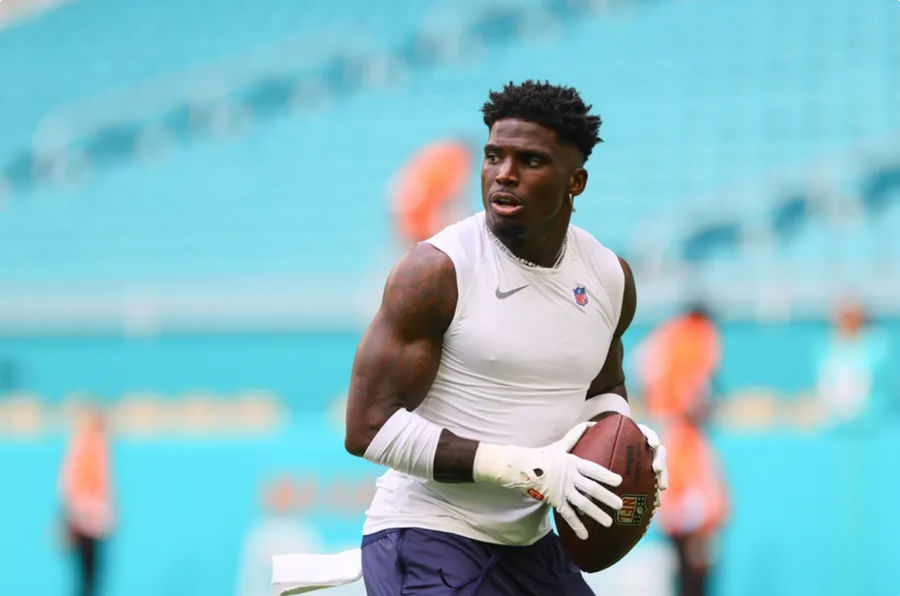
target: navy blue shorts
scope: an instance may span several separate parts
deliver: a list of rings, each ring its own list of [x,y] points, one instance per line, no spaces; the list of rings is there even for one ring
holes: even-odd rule
[[[565,552],[557,535],[552,532],[531,546],[506,546],[487,543],[440,531],[409,528],[387,530],[364,536],[362,544],[363,577],[368,596],[589,596],[593,595],[578,569]]]

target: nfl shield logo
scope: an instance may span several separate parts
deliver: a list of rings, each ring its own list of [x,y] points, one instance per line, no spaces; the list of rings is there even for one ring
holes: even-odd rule
[[[623,525],[639,525],[646,511],[646,495],[634,495],[626,494],[621,496],[623,503],[623,507],[616,512],[616,523]]]
[[[583,307],[588,303],[588,298],[586,294],[585,286],[577,286],[573,291],[575,298],[577,304]]]

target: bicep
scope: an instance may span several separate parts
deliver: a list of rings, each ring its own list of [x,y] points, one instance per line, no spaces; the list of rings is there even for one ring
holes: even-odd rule
[[[399,408],[414,409],[424,400],[436,375],[441,359],[443,334],[452,318],[456,303],[455,271],[448,257],[433,247],[420,245],[399,263],[388,279],[381,307],[363,337],[357,350],[351,375],[347,412],[347,443],[352,452],[363,451],[386,420]]]
[[[362,413],[376,404],[388,415],[401,406],[411,410],[419,405],[427,393],[436,374],[441,354],[441,340],[426,336],[410,337],[403,334],[389,314],[382,309],[376,316],[360,342],[353,364],[348,401],[348,419],[353,418],[355,413]],[[383,414],[375,413],[377,417]]]

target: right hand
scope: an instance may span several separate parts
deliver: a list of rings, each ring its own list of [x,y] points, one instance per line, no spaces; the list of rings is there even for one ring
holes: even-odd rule
[[[559,441],[540,448],[529,448],[514,446],[501,446],[483,443],[479,445],[473,474],[475,481],[491,481],[507,488],[520,489],[531,497],[552,505],[580,539],[586,540],[589,532],[576,514],[576,509],[605,527],[611,526],[612,518],[591,499],[617,510],[622,507],[622,500],[605,486],[618,486],[622,480],[621,476],[600,465],[569,453],[592,422],[585,422],[575,426]]]

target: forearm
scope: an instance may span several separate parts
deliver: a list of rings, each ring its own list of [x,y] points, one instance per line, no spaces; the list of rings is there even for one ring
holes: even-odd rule
[[[472,482],[474,461],[479,442],[474,440],[462,438],[450,431],[435,424],[408,410],[402,409],[392,413],[367,445],[353,453],[373,462],[405,473],[449,483]]]
[[[473,469],[476,453],[479,445],[478,441],[457,436],[447,429],[443,429],[441,433],[434,459],[434,480],[441,482],[452,483],[473,482]]]

